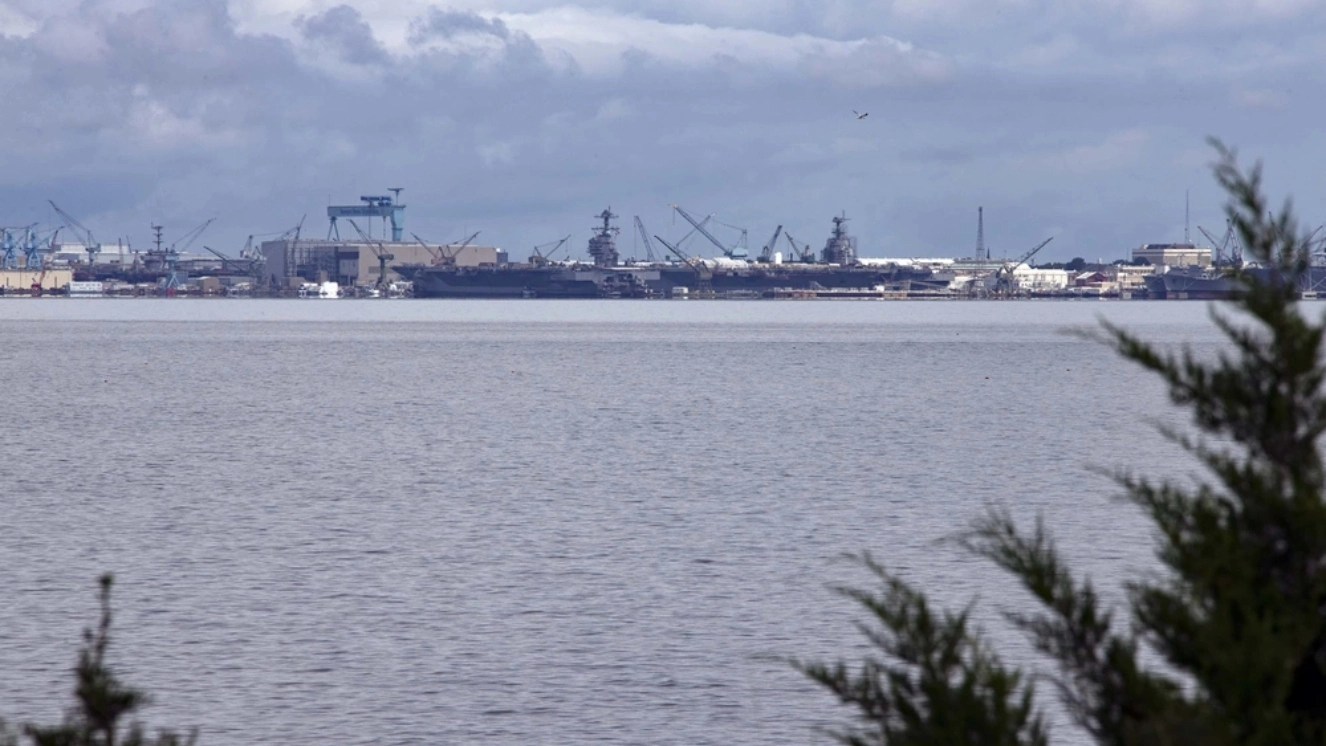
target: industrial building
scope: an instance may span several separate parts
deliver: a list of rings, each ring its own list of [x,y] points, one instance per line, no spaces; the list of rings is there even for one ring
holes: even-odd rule
[[[334,281],[343,286],[375,286],[379,284],[379,273],[385,263],[386,270],[385,284],[404,279],[393,268],[402,265],[429,265],[444,261],[455,266],[468,267],[506,264],[507,252],[496,247],[485,246],[386,242],[354,242],[311,239],[286,239],[261,243],[268,285],[290,287],[292,283]]]
[[[1172,267],[1199,266],[1206,267],[1212,264],[1212,249],[1202,248],[1190,243],[1157,243],[1146,244],[1132,250],[1133,263],[1144,260],[1157,268]]]
[[[31,271],[25,269],[0,269],[0,292],[7,294],[29,294],[34,285],[38,285],[43,293],[61,290],[73,280],[73,271],[68,268],[48,268]]]
[[[1019,290],[1035,293],[1060,291],[1066,289],[1069,283],[1069,271],[1061,269],[1034,267],[1027,264],[1021,264],[1012,269],[1012,283]]]
[[[261,243],[260,250],[264,261],[267,284],[274,287],[288,288],[307,283],[334,282],[347,287],[379,286],[406,279],[393,268],[404,265],[427,265],[444,264],[461,267],[507,264],[507,253],[498,247],[471,245],[477,233],[458,243],[429,244],[415,237],[415,241],[403,241],[405,205],[399,202],[401,188],[391,188],[392,196],[360,196],[360,205],[335,205],[327,207],[328,227],[327,239],[300,239],[297,233]],[[343,241],[340,227],[347,222],[359,238]],[[375,219],[382,222],[381,240],[372,236]],[[389,226],[391,240],[385,240]],[[362,228],[356,218],[365,222]]]

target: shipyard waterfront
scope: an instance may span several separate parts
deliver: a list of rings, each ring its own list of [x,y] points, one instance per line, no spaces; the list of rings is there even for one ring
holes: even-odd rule
[[[857,610],[825,587],[870,581],[840,553],[870,550],[950,607],[979,594],[978,621],[1019,641],[997,618],[1001,598],[1017,598],[1009,577],[939,542],[990,501],[1007,503],[1023,517],[1042,510],[1076,566],[1117,599],[1119,572],[1152,563],[1150,529],[1089,466],[1125,465],[1145,474],[1169,474],[1182,459],[1146,422],[1171,413],[1159,382],[1096,345],[1059,332],[1103,316],[1164,344],[1190,343],[1207,355],[1215,342],[1204,304],[1162,303],[1027,303],[427,302],[211,301],[176,298],[118,302],[4,302],[0,375],[17,398],[7,411],[0,623],[0,695],[7,719],[56,722],[68,702],[73,654],[95,609],[94,578],[115,571],[116,636],[111,655],[125,679],[156,695],[146,722],[199,727],[208,746],[263,744],[671,745],[812,743],[847,714],[777,657],[831,658],[858,650]]]
[[[1132,299],[1218,299],[1230,296],[1232,272],[1261,270],[1245,262],[1230,229],[1220,241],[1203,229],[1209,243],[1143,243],[1121,258],[1106,262],[1034,263],[1053,236],[1010,256],[995,257],[984,242],[984,212],[978,207],[974,251],[953,257],[881,256],[889,247],[864,247],[848,228],[851,219],[845,212],[822,220],[827,233],[821,246],[796,240],[780,223],[763,244],[751,244],[748,231],[670,204],[671,212],[690,229],[670,240],[651,232],[638,215],[632,218],[633,256],[624,256],[618,245],[620,216],[609,207],[596,214],[590,230],[532,247],[525,257],[480,241],[481,230],[453,241],[431,242],[407,230],[400,188],[387,196],[361,196],[359,204],[327,206],[326,237],[315,237],[304,222],[266,239],[254,236],[233,256],[203,245],[204,253],[188,253],[212,222],[208,221],[181,235],[167,238],[162,225],[153,225],[151,246],[142,252],[125,243],[107,244],[52,202],[65,225],[0,230],[0,295],[27,297],[58,295],[79,297],[208,296],[217,297],[547,299],[758,299],[839,300],[1077,298]],[[1320,241],[1313,241],[1314,267],[1298,281],[1304,298],[1326,292],[1326,258]]]

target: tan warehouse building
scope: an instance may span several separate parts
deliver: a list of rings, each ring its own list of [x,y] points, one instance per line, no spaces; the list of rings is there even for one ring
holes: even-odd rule
[[[315,282],[330,280],[345,286],[376,286],[379,281],[379,272],[382,265],[379,255],[385,253],[388,257],[386,283],[404,279],[392,268],[403,265],[430,265],[444,256],[457,266],[473,266],[506,264],[507,253],[499,247],[486,246],[427,245],[416,242],[391,242],[373,243],[302,239],[264,242],[261,246],[269,284],[287,287],[293,282]]]
[[[1166,243],[1162,244],[1146,244],[1132,251],[1133,261],[1145,260],[1160,271],[1167,267],[1202,266],[1210,266],[1212,262],[1212,253],[1210,248],[1202,248],[1190,243]]]
[[[24,269],[10,269],[0,270],[0,288],[6,294],[28,294],[34,284],[40,284],[43,293],[65,289],[73,279],[73,271],[68,268],[51,268],[51,269],[31,271]]]

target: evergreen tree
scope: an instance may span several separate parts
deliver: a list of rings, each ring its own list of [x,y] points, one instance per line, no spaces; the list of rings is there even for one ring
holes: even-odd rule
[[[196,744],[196,733],[185,738],[171,731],[162,731],[154,740],[145,736],[141,724],[136,721],[124,724],[125,718],[151,701],[146,694],[123,684],[106,664],[105,656],[109,645],[111,619],[110,594],[114,579],[108,574],[100,578],[100,597],[101,615],[98,628],[84,631],[85,642],[76,667],[75,704],[61,725],[49,726],[26,725],[23,732],[33,746],[182,746]],[[18,740],[0,719],[0,746],[18,746]]]
[[[1266,272],[1236,271],[1235,315],[1213,306],[1211,317],[1230,345],[1212,361],[1198,360],[1188,349],[1168,354],[1108,323],[1096,336],[1124,357],[1161,376],[1175,404],[1190,410],[1198,435],[1164,432],[1202,464],[1208,477],[1195,487],[1123,472],[1114,476],[1129,499],[1153,521],[1160,537],[1157,553],[1165,573],[1127,583],[1129,623],[1119,623],[1089,582],[1071,574],[1042,523],[1025,533],[1005,511],[989,511],[960,540],[963,546],[1013,574],[1040,604],[1036,610],[1007,616],[1056,667],[1052,680],[1074,721],[1099,744],[1326,744],[1326,486],[1319,441],[1326,426],[1322,324],[1305,319],[1296,299],[1299,281],[1309,269],[1309,241],[1293,219],[1290,202],[1272,216],[1262,192],[1260,163],[1243,172],[1234,152],[1213,139],[1219,157],[1213,174],[1230,196],[1226,211],[1248,252]],[[872,626],[862,626],[878,653],[857,666],[796,663],[797,667],[858,711],[857,725],[836,735],[849,744],[1044,744],[1048,739],[1028,674],[1002,665],[987,641],[967,624],[968,613],[936,615],[922,594],[866,557],[862,559],[884,584],[881,591],[842,590],[870,613]],[[1157,653],[1166,666],[1147,666],[1139,656],[1145,648]]]

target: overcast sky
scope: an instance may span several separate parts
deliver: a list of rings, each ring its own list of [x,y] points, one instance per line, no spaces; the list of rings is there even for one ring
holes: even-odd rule
[[[325,207],[403,186],[407,229],[436,242],[473,232],[523,258],[531,246],[572,234],[573,253],[582,257],[594,215],[609,205],[622,217],[621,253],[638,253],[629,218],[639,214],[656,234],[677,236],[669,202],[748,230],[754,252],[780,222],[798,239],[822,246],[834,215],[844,210],[866,256],[964,256],[974,250],[977,206],[985,207],[987,240],[996,254],[1017,254],[1054,235],[1039,259],[1118,258],[1140,243],[1183,239],[1185,190],[1191,190],[1192,223],[1222,234],[1221,196],[1212,186],[1205,135],[1216,135],[1267,162],[1268,186],[1277,199],[1293,193],[1305,223],[1326,222],[1326,4],[1316,0],[740,0],[458,0],[447,5],[411,0],[0,0],[0,148],[0,221],[10,226],[57,219],[45,201],[55,200],[108,243],[120,236],[146,247],[151,222],[164,223],[168,240],[216,216],[200,243],[235,254],[250,234],[280,233],[307,215],[305,235],[326,235]]]

